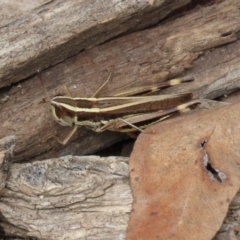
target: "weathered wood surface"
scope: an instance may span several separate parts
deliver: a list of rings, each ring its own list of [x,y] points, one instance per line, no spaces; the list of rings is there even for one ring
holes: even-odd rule
[[[51,1],[47,0],[32,10],[20,13],[15,10],[16,16],[4,14],[4,7],[0,12],[3,12],[0,27],[0,87],[6,86],[35,74],[38,69],[44,69],[55,64],[63,61],[67,58],[83,50],[103,42],[120,34],[137,30],[155,24],[160,20],[166,17],[168,14],[190,2],[190,0],[185,0],[181,1],[175,0],[155,0],[153,5],[152,1],[140,0],[141,1],[133,0],[129,1],[115,0],[108,1],[102,0],[85,0],[73,1],[59,0]]]
[[[76,157],[72,156],[66,156],[58,159],[51,159],[39,162],[23,164],[13,164],[10,170],[10,176],[0,202],[0,211],[5,220],[0,223],[0,225],[4,230],[6,235],[12,235],[24,237],[30,236],[48,240],[55,239],[69,239],[73,240],[88,239],[124,239],[126,231],[132,200],[129,178],[128,167],[128,158],[116,157],[102,158],[95,156]]]
[[[43,77],[50,96],[56,95],[60,90],[62,85],[67,85],[74,96],[89,96],[107,79],[109,67],[115,65],[114,79],[106,88],[102,95],[105,96],[128,87],[149,84],[182,75],[186,76],[194,75],[195,81],[163,92],[193,91],[196,97],[215,98],[238,89],[240,84],[239,78],[239,49],[238,32],[240,28],[240,14],[238,10],[240,3],[236,0],[218,2],[209,6],[200,6],[192,10],[186,15],[159,25],[153,28],[121,37],[110,41],[104,44],[82,52],[47,70],[43,71]],[[83,128],[79,129],[72,142],[64,148],[52,140],[44,141],[54,134],[63,139],[70,129],[59,126],[51,119],[46,106],[42,100],[44,93],[38,77],[34,76],[4,92],[0,94],[1,103],[0,138],[12,133],[16,135],[17,143],[15,151],[15,161],[22,161],[32,158],[37,155],[47,153],[40,158],[46,158],[72,154],[80,155],[93,153],[105,146],[109,145],[126,136],[110,133],[96,134]],[[36,62],[31,60],[33,69]],[[39,55],[34,55],[37,60]],[[20,80],[20,75],[16,74]]]
[[[11,163],[13,156],[13,152],[15,144],[15,137],[13,136],[7,136],[4,138],[0,139],[0,197],[1,195],[3,190],[4,190],[7,178],[8,178],[9,172],[9,167]]]

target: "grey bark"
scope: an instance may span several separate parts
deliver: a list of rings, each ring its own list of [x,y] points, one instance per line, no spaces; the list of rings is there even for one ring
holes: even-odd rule
[[[12,164],[10,171],[10,176],[0,202],[0,211],[5,220],[0,225],[5,231],[6,236],[12,235],[24,237],[36,237],[39,239],[79,239],[124,239],[126,231],[132,200],[131,191],[129,182],[128,163],[128,158],[116,157],[102,158],[95,156],[80,157],[74,156],[67,156],[60,158],[25,164]]]
[[[15,15],[4,15],[4,7],[1,11],[3,14],[0,26],[0,88],[28,77],[36,74],[38,70],[42,70],[63,61],[85,49],[93,47],[109,39],[126,32],[135,31],[157,23],[160,20],[176,9],[185,5],[189,0],[180,1],[158,0],[154,1],[154,6],[151,1],[141,0],[121,1],[123,0],[111,1],[98,0],[84,1],[73,1],[57,0],[55,1],[47,1],[26,12],[19,14],[16,10]]]

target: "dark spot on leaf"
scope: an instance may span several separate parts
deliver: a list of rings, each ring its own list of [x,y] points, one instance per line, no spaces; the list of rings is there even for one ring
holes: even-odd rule
[[[151,212],[150,214],[151,216],[155,216],[158,215],[158,212]]]
[[[207,141],[208,140],[205,140],[201,142],[200,145],[203,149],[205,145],[206,145]]]
[[[224,182],[223,181],[226,177],[226,175],[224,173],[217,169],[213,167],[209,160],[208,154],[206,153],[203,158],[203,161],[205,169],[207,170],[209,174],[211,179],[214,180],[218,181],[220,183]]]

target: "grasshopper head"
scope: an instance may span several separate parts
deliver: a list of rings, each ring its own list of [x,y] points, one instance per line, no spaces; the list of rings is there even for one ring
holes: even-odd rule
[[[74,114],[62,106],[53,101],[51,101],[50,104],[50,110],[52,114],[54,120],[58,123],[63,126],[72,126],[74,122]]]
[[[75,122],[75,118],[76,118],[74,113],[63,106],[56,100],[59,97],[56,97],[51,100],[44,86],[44,83],[42,78],[42,74],[39,73],[39,78],[42,85],[45,93],[47,97],[48,102],[46,103],[49,105],[49,109],[52,114],[53,119],[59,124],[63,126],[73,126],[73,125]]]

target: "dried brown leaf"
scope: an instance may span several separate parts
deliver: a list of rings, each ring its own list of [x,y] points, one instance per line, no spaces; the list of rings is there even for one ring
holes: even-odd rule
[[[134,200],[127,236],[127,240],[162,239],[180,240],[191,239],[204,240],[213,238],[215,234],[220,227],[225,216],[230,202],[240,188],[240,126],[239,122],[240,116],[240,103],[216,109],[204,111],[171,120],[154,126],[148,129],[148,133],[141,134],[136,143],[130,161],[131,182]]]

